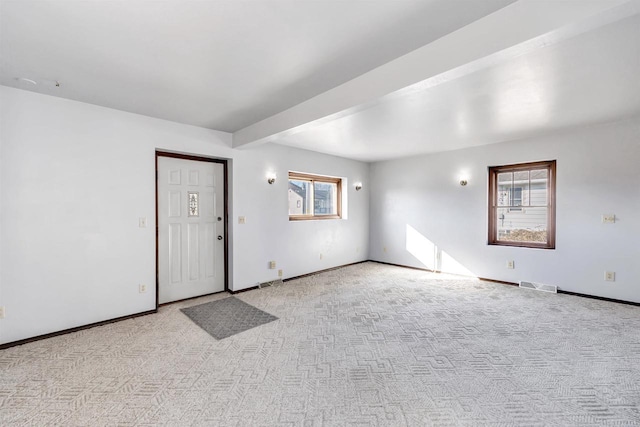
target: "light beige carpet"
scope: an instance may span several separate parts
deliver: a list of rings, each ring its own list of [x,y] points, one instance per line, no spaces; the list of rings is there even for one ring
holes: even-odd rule
[[[148,426],[155,425],[261,426],[480,425],[640,425],[640,308],[566,295],[549,294],[372,263],[365,263],[236,295],[240,299],[280,319],[218,341],[188,319],[179,309],[229,296],[224,294],[163,307],[159,313],[0,351],[0,425],[92,425]]]

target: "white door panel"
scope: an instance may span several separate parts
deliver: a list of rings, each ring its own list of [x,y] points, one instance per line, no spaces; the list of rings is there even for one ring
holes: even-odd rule
[[[159,304],[211,293],[224,290],[224,222],[224,165],[217,163],[158,156],[158,220]]]

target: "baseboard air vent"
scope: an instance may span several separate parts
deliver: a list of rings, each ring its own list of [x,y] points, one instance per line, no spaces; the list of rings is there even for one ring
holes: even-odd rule
[[[519,283],[519,287],[529,289],[547,292],[556,293],[557,293],[557,286],[555,285],[540,284],[538,283],[524,281],[520,281]]]
[[[282,279],[277,279],[275,280],[257,284],[259,288],[261,288],[273,286],[283,284],[283,283]]]

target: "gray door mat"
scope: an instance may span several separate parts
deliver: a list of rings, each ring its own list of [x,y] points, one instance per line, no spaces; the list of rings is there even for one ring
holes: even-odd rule
[[[200,327],[216,339],[220,340],[270,322],[278,320],[278,318],[238,299],[234,297],[230,297],[199,305],[181,309],[181,311]]]

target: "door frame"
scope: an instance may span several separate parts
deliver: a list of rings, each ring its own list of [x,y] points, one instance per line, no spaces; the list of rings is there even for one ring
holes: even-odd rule
[[[159,218],[158,193],[158,157],[165,157],[205,162],[223,164],[223,193],[224,204],[223,211],[224,235],[224,292],[229,292],[229,270],[228,265],[229,261],[228,252],[229,245],[228,238],[228,161],[227,159],[205,157],[194,155],[177,153],[159,150],[155,150],[155,201],[156,253],[155,257],[156,271],[156,310],[160,307],[159,300],[159,229],[158,222]],[[213,293],[188,298],[186,299],[198,298],[204,296],[213,294]],[[185,300],[179,300],[166,303],[161,305],[170,304]]]

